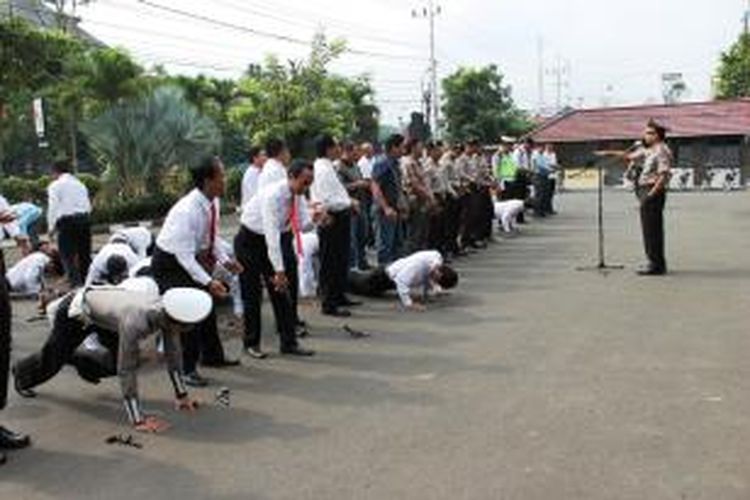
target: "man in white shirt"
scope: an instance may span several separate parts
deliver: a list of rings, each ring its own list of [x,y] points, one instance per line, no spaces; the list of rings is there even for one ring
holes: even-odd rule
[[[85,285],[100,284],[117,284],[128,277],[130,269],[136,265],[140,260],[130,245],[126,242],[122,236],[117,235],[113,235],[107,244],[103,246],[94,258],[85,281]],[[124,268],[117,270],[113,269],[113,264],[116,260],[122,262]]]
[[[519,214],[523,212],[524,208],[524,202],[520,200],[508,200],[504,201],[496,201],[494,204],[494,213],[504,232],[510,234],[515,233],[517,229],[515,224]]]
[[[5,279],[0,279],[0,409],[5,408],[7,400],[7,391],[10,363],[12,312],[8,287]],[[18,434],[0,426],[0,466],[6,462],[6,457],[2,450],[23,448],[29,446],[30,438],[25,435]],[[0,243],[5,237],[5,232],[2,227],[9,224],[13,224],[15,220],[15,214],[5,207],[0,207]],[[6,272],[3,252],[0,246],[0,276],[5,276]]]
[[[17,294],[30,295],[40,294],[44,286],[44,280],[45,274],[58,274],[61,266],[57,252],[48,245],[41,245],[40,250],[30,254],[23,258],[8,270],[5,276],[10,287],[10,291]]]
[[[314,352],[300,347],[295,329],[295,316],[291,289],[298,287],[296,256],[302,253],[301,232],[312,227],[312,221],[301,196],[313,182],[313,170],[311,165],[304,161],[296,161],[289,167],[288,179],[264,188],[243,208],[240,230],[235,239],[235,253],[243,268],[240,278],[243,303],[245,331],[244,340],[245,353],[257,359],[262,359],[267,356],[261,349],[261,316],[262,282],[265,283],[271,301],[280,338],[280,350],[282,354],[297,356],[312,356]],[[297,254],[290,255],[284,251],[282,241],[286,233],[292,233]]]
[[[291,155],[289,150],[284,141],[278,138],[270,138],[266,144],[266,153],[268,158],[264,164],[261,174],[259,175],[257,189],[259,191],[270,185],[286,179],[287,175],[286,169],[291,160]]]
[[[291,154],[287,145],[282,139],[273,137],[266,142],[265,149],[267,158],[260,175],[258,179],[257,193],[269,186],[288,179],[287,168],[291,161]],[[298,287],[290,287],[289,292],[292,303],[292,310],[294,317],[295,328],[303,335],[306,331],[306,323],[299,318],[298,307]],[[289,230],[282,234],[282,250],[287,258],[296,260],[292,232]],[[302,197],[299,202],[306,205],[306,200]],[[302,210],[308,210],[306,207]]]
[[[375,239],[375,215],[373,211],[374,206],[371,192],[360,208],[365,225],[365,239],[368,246],[374,245]],[[373,169],[375,162],[374,149],[372,143],[366,142],[360,146],[361,156],[357,163],[358,167],[363,179],[371,181]]]
[[[171,208],[158,235],[151,265],[154,278],[162,292],[177,287],[192,287],[206,290],[216,299],[227,298],[229,289],[223,282],[211,277],[217,262],[230,272],[237,274],[242,271],[242,266],[225,254],[220,243],[219,227],[219,198],[225,192],[225,176],[224,165],[217,156],[204,158],[191,172],[195,188]],[[215,311],[211,310],[211,315],[197,326],[196,335],[184,333],[182,337],[183,349],[183,363],[188,385],[205,386],[209,382],[196,371],[199,358],[203,365],[215,367],[235,366],[240,362],[226,359],[218,334]]]
[[[91,205],[88,191],[84,184],[70,173],[71,169],[70,164],[66,159],[54,163],[51,170],[53,181],[48,187],[48,230],[52,233],[58,233],[58,246],[68,280],[73,287],[81,285],[88,272],[91,261],[91,225],[90,221]]]
[[[263,167],[268,159],[264,150],[257,146],[253,146],[248,153],[250,163],[243,176],[241,188],[241,206],[246,205],[258,191],[258,186]]]
[[[319,228],[320,246],[320,279],[322,314],[341,317],[351,316],[350,311],[341,308],[360,304],[345,296],[347,274],[349,267],[351,240],[351,220],[352,210],[359,210],[359,204],[351,198],[336,172],[333,163],[338,157],[340,153],[339,145],[333,137],[327,134],[319,137],[316,141],[317,159],[314,164],[315,179],[310,189],[311,198],[314,203],[319,203],[330,218],[330,223]]]
[[[361,144],[360,148],[361,152],[361,156],[357,163],[357,165],[364,179],[372,179],[372,170],[374,163],[374,149],[371,143],[366,142]]]
[[[394,262],[385,268],[381,268],[368,272],[351,271],[349,275],[349,288],[354,293],[365,296],[378,297],[390,290],[396,290],[402,307],[408,310],[423,311],[425,308],[423,304],[415,303],[412,294],[420,295],[424,304],[428,292],[432,289],[438,287],[443,290],[454,288],[458,282],[458,275],[452,268],[444,264],[441,254],[437,251],[428,250],[417,252]]]

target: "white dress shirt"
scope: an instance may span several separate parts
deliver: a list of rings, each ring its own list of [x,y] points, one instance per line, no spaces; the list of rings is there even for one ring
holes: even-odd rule
[[[91,211],[91,205],[88,191],[85,185],[74,176],[68,173],[64,173],[49,185],[47,190],[48,194],[48,224],[49,230],[53,230],[60,219],[67,216],[82,214],[89,214]]]
[[[268,251],[269,258],[276,272],[284,272],[284,266],[281,248],[281,234],[290,231],[290,219],[293,195],[298,211],[301,232],[314,227],[304,198],[300,196],[294,196],[289,186],[288,181],[284,180],[260,190],[258,194],[250,200],[248,204],[243,210],[241,217],[241,222],[243,226],[254,233],[264,235]]]
[[[372,178],[372,171],[374,162],[374,158],[367,158],[366,156],[362,156],[358,162],[357,165],[359,168],[363,178],[368,180]]]
[[[210,283],[211,277],[196,259],[200,252],[208,250],[211,246],[209,224],[210,218],[211,202],[197,187],[178,201],[170,210],[155,243],[162,250],[175,256],[180,264],[190,275],[194,281],[205,286]],[[216,219],[217,229],[213,246],[214,256],[218,264],[226,263],[229,259],[221,247],[218,228],[220,209],[218,199],[214,199],[213,203],[216,208]]]
[[[143,259],[147,256],[148,250],[153,241],[153,235],[150,230],[144,227],[131,227],[118,230],[114,232],[112,238],[119,237],[124,238],[128,243],[136,255],[141,259]]]
[[[311,199],[315,202],[321,203],[326,210],[332,212],[337,212],[351,208],[351,199],[345,187],[338,176],[331,160],[327,158],[318,158],[314,164],[314,180],[310,188]]]
[[[26,294],[34,294],[39,292],[42,288],[43,279],[45,268],[51,261],[49,256],[41,252],[35,252],[22,259],[7,271],[6,278],[10,286],[11,292]]]
[[[258,191],[259,179],[262,172],[261,168],[251,164],[244,173],[241,188],[241,206],[247,204]]]
[[[413,304],[411,296],[412,289],[418,289],[425,295],[431,286],[430,277],[431,271],[443,264],[443,258],[439,252],[430,250],[418,252],[394,262],[386,268],[386,272],[389,277],[396,285],[397,292],[403,305],[407,308]]]
[[[516,229],[515,222],[517,217],[524,209],[524,201],[520,200],[509,200],[505,201],[494,202],[494,210],[495,216],[501,223],[505,232],[508,233],[512,232]]]
[[[17,223],[14,221],[9,223],[0,225],[0,241],[2,241],[7,237],[12,238],[16,238],[20,236],[20,228]],[[6,199],[6,198],[0,195],[0,213],[7,212],[11,212],[11,206]]]
[[[269,158],[266,162],[259,176],[257,190],[256,194],[267,187],[287,178],[287,170],[281,162],[274,158]]]
[[[128,272],[132,268],[139,263],[139,258],[128,243],[108,243],[101,248],[92,261],[86,279],[85,284],[90,285],[96,282],[103,281],[108,272],[107,265],[109,258],[116,255],[123,257],[127,263]]]

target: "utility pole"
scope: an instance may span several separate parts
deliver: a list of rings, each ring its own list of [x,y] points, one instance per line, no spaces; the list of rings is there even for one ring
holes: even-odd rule
[[[429,32],[430,54],[429,68],[431,75],[431,81],[430,88],[432,107],[431,105],[432,116],[427,119],[431,119],[431,129],[434,137],[440,137],[439,124],[439,106],[438,89],[437,62],[435,52],[435,17],[441,14],[442,11],[440,6],[435,4],[435,0],[428,0],[426,5],[420,10],[412,10],[412,17],[428,19],[429,23]]]
[[[568,90],[570,86],[569,78],[570,74],[570,63],[566,61],[564,62],[558,54],[555,65],[547,71],[553,77],[555,85],[556,95],[555,105],[556,107],[555,112],[558,113],[563,109],[563,89]],[[566,103],[569,99],[567,93],[565,97]]]
[[[538,100],[539,116],[543,115],[545,111],[545,97],[544,78],[545,74],[544,67],[544,41],[541,35],[537,40],[538,71],[538,77],[537,81],[538,89]]]

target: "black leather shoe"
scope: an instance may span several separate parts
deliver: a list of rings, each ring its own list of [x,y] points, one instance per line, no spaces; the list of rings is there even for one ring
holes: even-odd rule
[[[298,346],[298,347],[286,349],[281,349],[281,354],[283,355],[305,357],[310,357],[315,355],[315,351],[308,349],[303,348]]]
[[[19,379],[16,373],[18,368],[14,365],[11,370],[13,375],[14,381],[14,389],[21,397],[26,398],[35,398],[38,394],[32,389],[25,389],[20,387],[19,383]]]
[[[224,358],[224,359],[213,361],[203,362],[202,365],[207,367],[216,368],[223,368],[239,366],[241,363],[239,359],[233,360]]]
[[[249,356],[255,359],[261,360],[267,358],[267,353],[263,352],[259,347],[249,347],[245,348],[245,353]]]
[[[28,447],[31,443],[30,436],[13,432],[4,427],[0,426],[0,449],[20,449]]]
[[[351,312],[345,309],[335,308],[328,308],[322,310],[322,314],[327,316],[340,317],[351,317]]]
[[[196,371],[185,375],[183,380],[185,384],[191,387],[206,387],[209,383],[208,379],[207,379],[201,375]]]
[[[666,270],[658,269],[650,268],[652,269],[646,268],[648,269],[642,269],[637,271],[638,276],[661,276],[666,274]]]

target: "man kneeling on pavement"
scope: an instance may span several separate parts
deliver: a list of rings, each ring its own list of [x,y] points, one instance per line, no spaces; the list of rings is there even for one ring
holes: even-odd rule
[[[35,397],[34,389],[56,375],[67,362],[74,365],[83,379],[98,384],[99,379],[115,375],[119,376],[125,409],[133,426],[140,432],[159,432],[169,427],[166,420],[143,414],[138,395],[137,373],[140,352],[139,343],[158,332],[162,335],[168,374],[174,390],[176,410],[197,410],[198,403],[189,396],[183,380],[181,334],[185,332],[195,335],[194,325],[208,318],[213,306],[212,298],[205,292],[194,288],[172,288],[161,297],[155,283],[149,278],[134,278],[117,287],[88,287],[71,293],[52,305],[52,331],[40,351],[17,362],[13,367],[16,392],[25,397]],[[111,352],[105,349],[93,351],[78,349],[93,329],[109,340],[117,339]]]
[[[439,251],[429,250],[417,252],[394,262],[386,267],[381,267],[368,271],[351,270],[348,279],[349,288],[352,293],[363,296],[376,297],[384,295],[387,291],[396,290],[402,307],[409,310],[421,311],[425,310],[424,304],[430,292],[438,289],[443,290],[454,288],[458,283],[458,275],[455,270],[445,264]],[[418,303],[411,297],[414,292],[419,295],[422,303]]]

